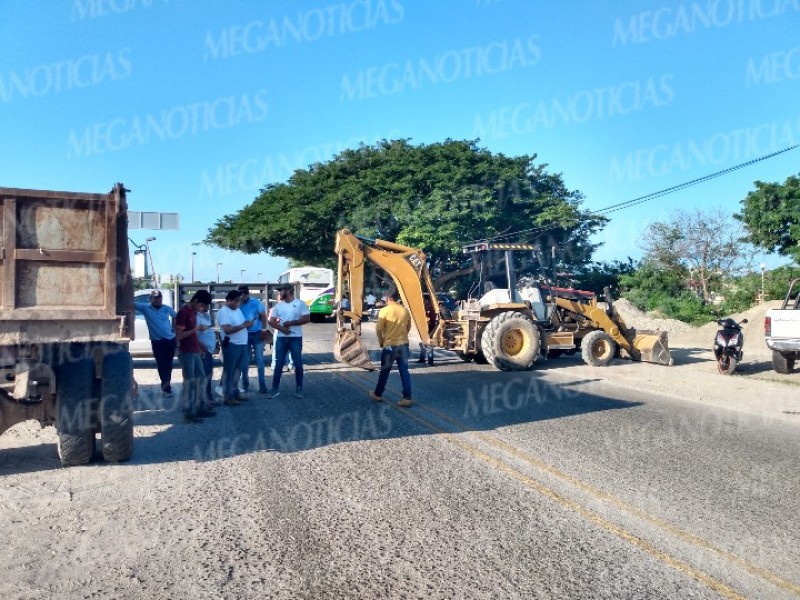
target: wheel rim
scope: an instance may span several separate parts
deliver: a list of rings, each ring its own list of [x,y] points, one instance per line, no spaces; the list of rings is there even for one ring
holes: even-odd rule
[[[505,333],[502,340],[502,346],[505,353],[509,356],[516,356],[525,350],[527,345],[527,339],[523,332],[519,329],[512,329]]]
[[[594,358],[600,360],[606,358],[611,352],[611,346],[607,340],[601,339],[595,342],[591,347],[591,352]]]

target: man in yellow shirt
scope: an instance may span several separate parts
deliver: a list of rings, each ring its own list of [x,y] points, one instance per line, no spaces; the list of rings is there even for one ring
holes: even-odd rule
[[[376,402],[382,402],[385,388],[393,363],[397,361],[402,387],[402,399],[398,402],[398,406],[406,408],[414,405],[411,396],[411,381],[408,367],[409,351],[409,341],[408,336],[411,326],[411,317],[409,311],[402,305],[398,303],[400,293],[396,292],[386,295],[387,305],[379,311],[376,329],[378,341],[382,349],[381,358],[381,366],[377,384],[374,392],[370,392],[369,396]]]

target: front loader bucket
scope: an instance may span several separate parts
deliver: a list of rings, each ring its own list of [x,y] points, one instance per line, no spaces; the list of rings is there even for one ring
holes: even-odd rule
[[[642,330],[636,332],[632,342],[634,350],[632,359],[672,366],[673,360],[668,346],[667,331],[648,331]]]
[[[352,366],[369,370],[376,370],[370,359],[367,350],[364,346],[360,335],[353,329],[342,328],[338,329],[334,346],[334,357],[339,361],[348,364]]]

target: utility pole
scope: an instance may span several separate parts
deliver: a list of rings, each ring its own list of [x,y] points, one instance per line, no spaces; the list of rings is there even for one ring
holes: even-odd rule
[[[220,268],[223,263],[222,262],[218,262],[216,263],[217,273],[217,282],[219,285],[220,281]]]
[[[158,279],[156,274],[152,257],[149,247],[149,243],[152,241],[156,241],[156,237],[150,237],[145,240],[146,251],[145,262],[145,267],[147,264],[148,257],[150,261],[151,271],[153,281],[154,288],[158,288]]]

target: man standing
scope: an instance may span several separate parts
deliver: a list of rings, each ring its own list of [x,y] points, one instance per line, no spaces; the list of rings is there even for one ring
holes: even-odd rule
[[[246,320],[253,321],[253,325],[247,330],[248,342],[248,356],[251,348],[254,352],[260,393],[267,393],[265,373],[265,367],[264,350],[267,337],[267,315],[263,303],[259,300],[250,296],[248,285],[239,285],[238,290],[241,294],[240,309]],[[242,390],[247,392],[249,388],[249,355],[248,364],[242,374]]]
[[[163,299],[161,290],[153,290],[150,294],[150,303],[136,302],[135,307],[144,317],[147,324],[153,353],[156,363],[163,395],[168,398],[172,398],[171,379],[172,367],[176,349],[176,341],[171,320],[176,317],[176,312],[169,306],[163,305]]]
[[[222,382],[224,401],[225,405],[239,405],[241,401],[238,386],[239,379],[244,365],[249,365],[247,338],[247,330],[253,323],[245,319],[239,307],[241,293],[237,290],[230,290],[226,296],[226,303],[217,314],[217,319],[223,338],[222,346],[223,358],[223,371]]]
[[[272,308],[269,317],[269,322],[275,330],[274,351],[276,357],[271,390],[267,398],[276,398],[279,394],[280,381],[287,354],[291,355],[294,366],[296,385],[295,398],[303,399],[303,367],[301,354],[302,350],[302,326],[310,321],[310,313],[307,305],[303,302],[294,298],[294,292],[292,284],[284,284],[279,287],[281,301]]]
[[[385,295],[386,306],[379,311],[376,332],[379,344],[382,349],[380,371],[377,384],[374,392],[369,392],[370,398],[377,402],[383,402],[383,395],[393,363],[397,361],[402,387],[402,399],[398,402],[398,406],[405,408],[412,406],[410,373],[408,368],[409,350],[409,340],[408,336],[411,326],[411,319],[409,311],[399,303],[399,292]]]
[[[211,302],[211,294],[205,290],[200,290],[193,296],[191,300],[178,311],[175,321],[178,341],[180,348],[180,360],[183,376],[183,384],[182,397],[184,412],[184,420],[189,423],[202,422],[202,417],[215,415],[214,409],[205,409],[201,407],[204,402],[205,374],[200,354],[201,350],[198,334],[201,329],[205,330],[206,326],[197,324],[197,310],[206,311]]]

